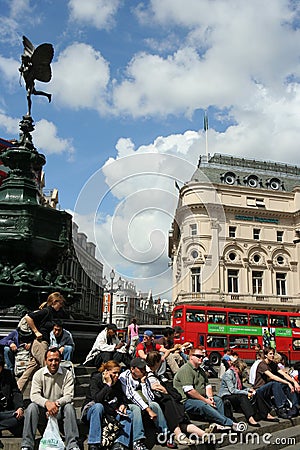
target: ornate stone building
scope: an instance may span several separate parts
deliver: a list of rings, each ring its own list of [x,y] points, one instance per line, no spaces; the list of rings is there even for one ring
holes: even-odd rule
[[[173,272],[173,300],[174,304],[185,303],[205,304],[213,306],[234,306],[239,308],[291,310],[298,311],[300,303],[300,168],[286,164],[258,161],[216,154],[212,156],[200,158],[198,166],[190,181],[184,184],[179,193],[179,200],[169,239],[169,255],[172,260]]]
[[[87,236],[83,233],[78,231],[78,225],[72,221],[73,250],[68,259],[64,260],[59,267],[60,273],[68,280],[77,294],[78,300],[72,306],[72,316],[78,319],[102,321],[102,312],[103,290],[102,284],[103,268],[103,264],[95,257],[96,245],[87,240]]]
[[[148,324],[150,325],[169,324],[171,313],[169,305],[159,299],[153,299],[151,291],[148,293],[137,292],[135,284],[131,281],[121,279],[120,288],[116,288],[116,291],[113,296],[113,304],[112,321],[121,329],[125,329],[131,323],[131,319],[135,316],[138,324]],[[109,293],[104,293],[103,310],[103,320],[108,322],[110,305],[109,298]],[[114,286],[117,286],[115,282]]]

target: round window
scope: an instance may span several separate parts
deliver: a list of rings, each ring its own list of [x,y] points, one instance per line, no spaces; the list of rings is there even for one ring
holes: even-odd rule
[[[226,174],[224,178],[225,182],[226,183],[230,185],[233,185],[235,183],[236,177],[234,173],[229,172],[227,173]]]
[[[255,263],[259,263],[260,261],[260,255],[256,254],[253,256],[253,260]]]
[[[229,258],[232,262],[233,261],[236,259],[237,256],[236,253],[232,252],[230,252],[229,254]]]
[[[258,180],[256,176],[251,176],[249,177],[248,178],[248,186],[252,187],[253,188],[257,187],[258,185]]]
[[[284,264],[284,260],[283,255],[282,257],[281,255],[277,257],[277,263],[281,265]]]
[[[197,259],[199,255],[198,251],[194,250],[191,252],[191,255],[193,259]]]
[[[278,190],[280,187],[280,181],[276,178],[272,178],[270,181],[270,188],[273,190]]]

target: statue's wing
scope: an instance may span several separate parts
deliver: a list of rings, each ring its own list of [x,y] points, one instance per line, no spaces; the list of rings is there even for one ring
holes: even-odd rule
[[[33,54],[31,59],[34,79],[44,82],[49,82],[51,79],[51,69],[50,64],[52,61],[54,54],[54,50],[52,44],[45,43],[38,46],[35,50]]]
[[[32,56],[35,50],[35,48],[29,39],[25,36],[23,36],[23,37],[24,55],[30,57]]]

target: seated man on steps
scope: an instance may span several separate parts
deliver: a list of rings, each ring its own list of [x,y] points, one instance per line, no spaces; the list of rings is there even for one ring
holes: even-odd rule
[[[72,334],[67,330],[63,328],[63,321],[58,318],[53,320],[53,328],[50,334],[50,347],[57,347],[62,355],[62,359],[66,361],[71,361],[75,346]]]
[[[60,366],[61,354],[57,348],[50,348],[46,351],[45,358],[45,366],[37,371],[33,377],[30,395],[31,402],[25,412],[25,417],[23,434],[21,446],[21,450],[33,450],[36,431],[40,420],[46,423],[48,415],[57,417],[58,421],[63,420],[66,450],[79,450],[77,440],[79,436],[76,417],[76,413],[72,403],[74,395],[74,381],[70,371]]]
[[[91,365],[96,367],[100,367],[103,362],[107,362],[110,360],[114,360],[120,363],[123,362],[127,365],[128,361],[126,348],[125,343],[119,340],[116,335],[117,328],[115,324],[107,324],[104,330],[99,333],[94,343],[92,348],[86,357],[85,362],[84,360],[83,365]]]
[[[130,368],[121,374],[119,378],[122,384],[123,391],[129,403],[128,407],[132,412],[132,428],[133,450],[148,450],[145,444],[145,439],[146,439],[143,420],[147,415],[155,425],[161,435],[168,436],[168,427],[162,411],[158,403],[154,401],[154,396],[152,393],[150,383],[146,375],[146,361],[139,357],[132,359],[130,364]],[[146,400],[149,395],[153,399],[150,401]],[[172,446],[167,445],[170,448],[175,448],[172,444]]]
[[[203,419],[218,424],[216,430],[227,430],[239,431],[239,424],[224,415],[224,406],[221,398],[217,396],[214,396],[206,390],[208,380],[205,372],[201,367],[202,360],[204,356],[203,350],[198,348],[191,348],[189,352],[189,361],[180,367],[174,378],[173,382],[174,386],[182,396],[186,412],[194,414],[199,416]]]

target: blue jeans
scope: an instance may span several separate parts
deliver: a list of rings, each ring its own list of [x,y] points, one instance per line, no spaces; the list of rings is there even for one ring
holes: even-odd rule
[[[128,407],[132,413],[132,430],[133,442],[143,439],[145,439],[145,435],[143,422],[142,417],[142,410],[137,405],[131,404]],[[149,407],[157,414],[157,418],[155,422],[156,427],[158,428],[159,432],[168,433],[168,427],[165,418],[161,409],[158,403],[154,402],[149,402]]]
[[[87,419],[89,422],[89,427],[88,444],[101,444],[102,428],[102,421],[104,414],[104,406],[100,403],[96,403],[90,407],[87,412]],[[127,410],[127,417],[125,416],[117,415],[116,418],[120,424],[120,429],[118,437],[115,442],[119,442],[129,448],[132,418],[132,414],[130,410]]]
[[[15,359],[15,355],[16,353],[11,350],[9,346],[4,346],[4,358],[7,369],[14,371]]]
[[[69,345],[65,345],[64,348],[64,350],[62,354],[62,359],[67,361],[71,361],[72,360],[73,348],[73,347]]]
[[[276,408],[280,408],[284,406],[286,402],[287,398],[285,392],[284,394],[283,384],[279,382],[275,381],[270,381],[256,390],[256,393],[262,397],[266,402],[270,404],[271,402],[271,398],[273,395]]]
[[[96,403],[90,407],[87,412],[87,419],[89,422],[89,427],[88,444],[100,444],[101,442],[102,426],[102,420],[104,413],[104,406],[100,403]]]
[[[283,388],[284,393],[285,391],[286,396],[291,402],[293,407],[297,407],[297,406],[300,402],[300,397],[298,400],[298,395],[295,391],[293,392],[292,393],[289,387],[290,386],[284,385]]]
[[[233,426],[233,421],[229,418],[224,415],[224,406],[221,398],[217,396],[213,396],[216,404],[216,408],[215,408],[201,400],[195,399],[187,399],[184,405],[186,411],[195,414],[200,415],[204,419],[221,425],[228,426]]]
[[[116,442],[118,442],[122,444],[127,447],[131,446],[130,445],[130,441],[132,424],[132,412],[128,409],[126,410],[127,417],[118,414],[116,417],[120,424],[120,430],[117,440],[116,438]]]

